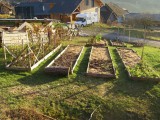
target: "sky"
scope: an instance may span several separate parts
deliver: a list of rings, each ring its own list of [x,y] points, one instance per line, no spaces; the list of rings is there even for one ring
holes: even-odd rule
[[[118,4],[120,7],[125,8],[129,10],[129,12],[133,12],[148,13],[156,13],[160,14],[160,0],[102,0],[105,2],[112,2]]]

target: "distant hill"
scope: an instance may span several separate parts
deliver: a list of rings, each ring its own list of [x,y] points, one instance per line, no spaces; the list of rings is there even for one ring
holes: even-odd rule
[[[160,5],[160,0],[103,0],[103,2],[112,2],[117,4],[121,7],[128,9],[130,13],[131,12],[146,13],[160,13],[160,7],[159,9]]]

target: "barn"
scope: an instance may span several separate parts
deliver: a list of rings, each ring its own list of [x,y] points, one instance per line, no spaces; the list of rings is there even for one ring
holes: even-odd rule
[[[15,7],[16,15],[17,18],[30,18],[30,19],[35,17],[40,18],[48,18],[61,20],[63,22],[70,22],[75,20],[75,18],[78,13],[93,12],[97,12],[100,19],[100,7],[104,6],[103,5],[103,2],[100,0],[44,0],[46,1],[38,2],[22,2]]]

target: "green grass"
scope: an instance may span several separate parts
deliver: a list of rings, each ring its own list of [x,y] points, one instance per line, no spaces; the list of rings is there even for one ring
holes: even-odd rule
[[[160,54],[160,49],[158,48],[147,46],[145,46],[144,49],[144,55],[143,59],[148,65],[154,69],[155,69],[156,72],[157,70],[160,75],[160,58],[159,60],[160,56],[159,52]],[[140,47],[135,48],[137,47],[133,48],[135,47],[130,47],[134,49],[133,50],[137,51],[138,55],[141,56],[142,52],[142,47],[138,48]]]
[[[100,35],[100,33],[109,32],[110,31],[109,28],[111,27],[106,24],[98,23],[94,23],[96,24],[86,26],[81,29],[84,31],[95,33],[99,33]]]
[[[5,70],[3,62],[3,58],[2,49],[0,49],[0,116],[5,116],[4,112],[13,109],[22,108],[27,109],[31,109],[49,116],[55,118],[62,120],[85,120],[90,118],[90,114],[96,109],[93,115],[93,120],[160,120],[160,84],[148,82],[131,81],[126,74],[124,67],[120,59],[115,50],[115,47],[109,47],[113,61],[116,71],[117,79],[109,79],[111,80],[97,78],[93,78],[85,76],[87,66],[90,52],[91,48],[86,46],[75,70],[75,73],[68,78],[49,75],[44,73],[44,68],[51,60],[57,56],[59,52],[55,53],[52,57],[42,63],[38,68],[31,72],[17,72]],[[151,66],[157,70],[160,70],[159,61],[160,56],[159,53],[159,49],[146,46],[145,49],[145,59]],[[78,37],[71,41],[66,41],[62,43],[65,45],[70,44],[79,44],[84,45],[89,38],[82,38]],[[132,48],[140,54],[141,52],[141,48]]]

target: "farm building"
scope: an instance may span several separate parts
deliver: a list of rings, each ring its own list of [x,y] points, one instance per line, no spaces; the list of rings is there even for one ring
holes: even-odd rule
[[[123,22],[124,15],[125,15],[129,13],[126,9],[122,8],[116,4],[110,2],[110,3],[105,4],[105,6],[101,7],[100,12],[101,10],[101,22],[106,23],[108,22],[112,22],[116,21],[120,23]]]
[[[57,5],[58,6],[53,7],[52,11],[51,12],[51,18],[55,19],[56,18],[61,19],[61,20],[66,22],[69,21],[74,21],[76,16],[78,13],[93,12],[97,12],[99,16],[100,19],[100,7],[103,6],[103,2],[102,4],[101,0],[58,0],[60,1],[54,0]],[[62,4],[63,3],[65,4]]]
[[[0,14],[13,14],[14,12],[13,7],[8,3],[1,1],[0,4]]]
[[[16,5],[15,10],[16,14],[16,18],[18,18],[31,19],[35,17],[40,18],[49,18],[50,16],[50,11],[52,8],[52,3],[44,2],[23,2],[21,3]]]
[[[100,0],[46,0],[42,2],[23,2],[19,4],[15,7],[16,15],[17,18],[31,18],[35,17],[40,18],[49,18],[61,20],[63,22],[67,22],[74,21],[76,16],[78,13],[93,12],[97,12],[100,19],[100,7],[104,6],[103,5],[103,2]]]

